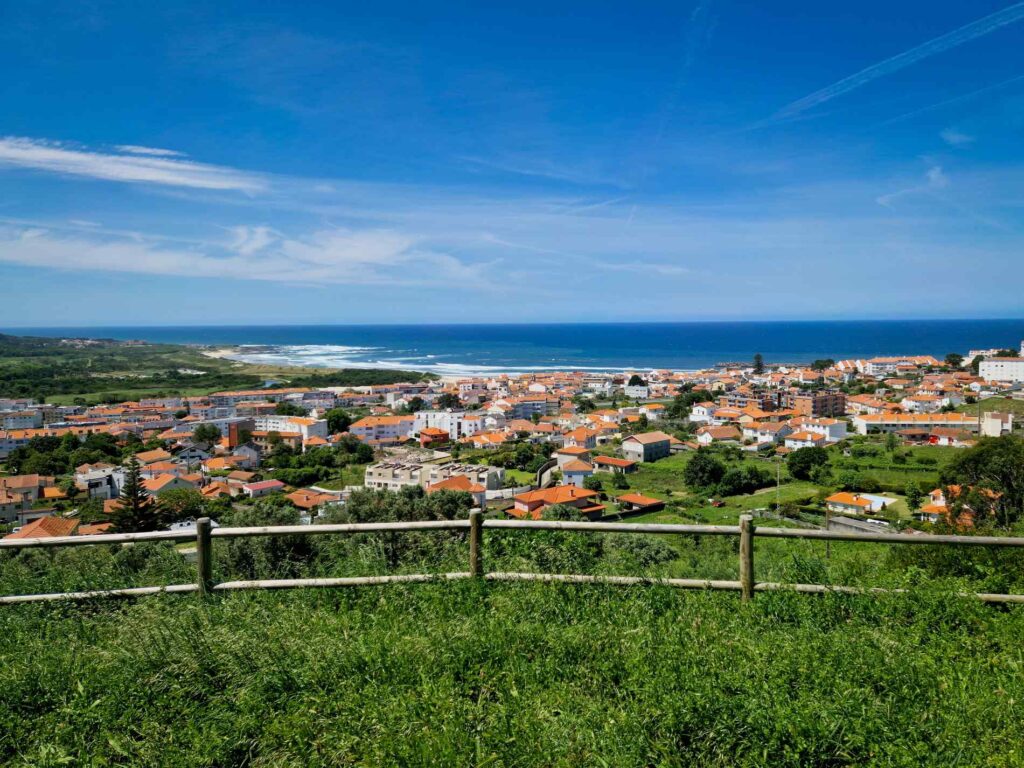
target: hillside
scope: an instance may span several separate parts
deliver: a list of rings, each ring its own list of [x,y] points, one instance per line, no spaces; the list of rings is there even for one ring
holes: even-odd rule
[[[665,588],[574,587],[456,583],[344,591],[234,595],[203,606],[190,598],[160,598],[122,606],[5,608],[0,615],[0,760],[9,765],[121,764],[163,766],[434,765],[579,766],[1019,765],[1019,718],[1014,714],[1024,696],[1019,640],[1024,614],[925,592],[889,598],[813,597],[790,594],[766,595],[745,606],[733,595],[674,592]]]
[[[201,348],[181,345],[129,343],[107,339],[62,339],[0,335],[0,397],[33,397],[59,404],[70,403],[77,399],[90,403],[168,394],[199,395],[218,390],[257,387],[270,378],[298,386],[356,386],[421,380],[424,374],[402,370],[316,369],[253,365],[205,355]]]
[[[761,593],[745,604],[733,593],[687,592],[659,585],[624,586],[459,581],[325,590],[169,595],[138,600],[9,605],[0,609],[0,763],[24,766],[98,764],[209,766],[402,765],[584,766],[633,765],[1017,765],[1018,716],[1013,715],[1024,695],[1020,645],[1024,611],[957,597],[957,591],[1024,591],[1024,555],[1019,551],[758,539],[757,580],[898,587],[908,592],[868,595]],[[467,551],[462,531],[214,539],[214,580],[465,571]],[[638,536],[487,529],[482,553],[488,570],[736,579],[736,540],[688,535]],[[195,566],[169,543],[0,552],[0,594],[195,582]],[[463,516],[471,503],[467,494],[355,493],[335,522],[447,519]],[[295,523],[297,513],[268,497],[221,519],[228,526]]]

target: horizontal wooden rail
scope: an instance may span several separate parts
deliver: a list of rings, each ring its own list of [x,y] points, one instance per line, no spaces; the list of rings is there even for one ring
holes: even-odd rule
[[[1024,547],[1024,538],[1018,537],[938,535],[920,534],[866,533],[805,529],[767,528],[755,528],[754,533],[756,537],[811,539],[815,540],[927,545],[980,546],[1011,547]]]
[[[516,572],[490,572],[484,575],[485,580],[502,581],[533,581],[557,583],[599,584],[620,585],[662,585],[686,589],[703,589],[740,591],[742,582],[727,580],[664,578],[605,575],[532,573]]]
[[[475,509],[466,520],[212,528],[208,518],[198,520],[195,531],[162,531],[84,536],[0,540],[1,549],[135,543],[149,541],[194,541],[197,546],[197,583],[26,595],[0,596],[0,605],[63,600],[75,601],[117,597],[134,597],[166,593],[208,593],[255,589],[329,588],[407,583],[419,583],[481,578],[491,581],[528,581],[577,584],[642,585],[659,584],[676,588],[737,591],[748,601],[756,592],[787,591],[814,594],[885,594],[906,593],[904,589],[869,588],[834,585],[757,582],[754,577],[754,542],[756,537],[767,538],[924,545],[1024,547],[1024,538],[983,536],[923,535],[755,527],[750,515],[742,515],[739,526],[709,525],[605,523],[569,521],[486,519]],[[740,538],[740,580],[723,580],[510,572],[486,572],[483,561],[483,529],[502,530],[607,533],[710,535],[736,536]],[[469,571],[432,574],[405,574],[327,578],[238,580],[217,583],[212,580],[211,540],[286,535],[320,535],[426,531],[430,530],[459,530],[469,532]],[[1024,594],[959,593],[985,602],[1024,604]]]
[[[213,591],[224,591],[254,589],[328,588],[351,586],[367,586],[397,583],[418,583],[467,579],[473,575],[468,572],[450,572],[435,574],[399,574],[375,576],[355,577],[252,580],[222,582],[213,586]]]
[[[483,528],[492,529],[549,530],[558,531],[580,531],[592,533],[613,533],[676,534],[711,535],[738,535],[740,531],[738,526],[662,524],[603,523],[568,521],[517,520],[487,519],[482,522]]]
[[[468,530],[470,526],[469,520],[443,520],[433,521],[339,524],[295,525],[243,527],[228,528],[222,527],[211,529],[211,538],[229,538],[286,535],[312,535],[354,533],[391,532],[408,532],[424,530]]]
[[[121,597],[135,597],[165,593],[190,593],[199,591],[199,587],[195,584],[177,584],[179,585],[154,586],[58,593],[51,593],[28,595],[4,596],[0,597],[0,605],[61,600],[76,601],[100,598]]]
[[[0,539],[0,549],[11,549],[74,546],[109,544],[121,544],[148,541],[169,541],[174,542],[195,541],[197,535],[193,530],[185,531],[154,531],[134,533],[110,534],[102,534],[82,536],[73,536],[15,539]]]

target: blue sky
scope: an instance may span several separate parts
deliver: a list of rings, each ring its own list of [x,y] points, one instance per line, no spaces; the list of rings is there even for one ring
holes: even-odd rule
[[[837,3],[721,0],[663,3],[269,3],[18,2],[0,10],[0,208],[0,326],[396,322],[502,322],[803,318],[1022,316],[1024,253],[1024,5],[988,0]]]

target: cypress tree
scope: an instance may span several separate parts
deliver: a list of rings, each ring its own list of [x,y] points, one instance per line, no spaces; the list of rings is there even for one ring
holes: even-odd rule
[[[127,461],[125,480],[118,503],[114,508],[111,517],[113,530],[120,532],[132,532],[158,530],[161,526],[158,506],[143,484],[140,463],[133,457]]]

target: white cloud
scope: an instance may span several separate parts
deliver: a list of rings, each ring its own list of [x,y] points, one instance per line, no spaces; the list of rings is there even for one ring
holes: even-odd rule
[[[248,256],[260,251],[279,239],[271,228],[264,226],[249,227],[245,226],[231,228],[233,240],[228,247],[244,256]]]
[[[0,167],[6,166],[127,183],[142,183],[216,190],[234,190],[250,193],[258,192],[266,188],[266,182],[261,176],[219,166],[162,157],[141,156],[129,154],[113,154],[70,147],[64,144],[19,137],[2,137],[0,141]]]
[[[470,280],[478,287],[489,287],[484,271],[491,264],[468,264],[448,254],[420,248],[416,238],[386,230],[354,231],[338,229],[314,232],[303,238],[286,239],[265,227],[237,227],[235,240],[224,250],[211,243],[201,247],[184,247],[141,235],[120,237],[88,235],[80,232],[70,234],[39,227],[0,227],[0,262],[36,267],[91,272],[115,272],[211,279],[215,278],[300,284],[403,285],[443,285],[455,280]]]
[[[153,148],[144,146],[125,144],[127,145],[116,145],[116,149],[122,152],[131,154],[164,157],[181,157],[186,156],[182,153],[177,151],[160,148]]]
[[[948,128],[940,132],[940,136],[945,142],[951,146],[957,147],[969,145],[975,141],[975,137],[964,133],[954,128]]]

